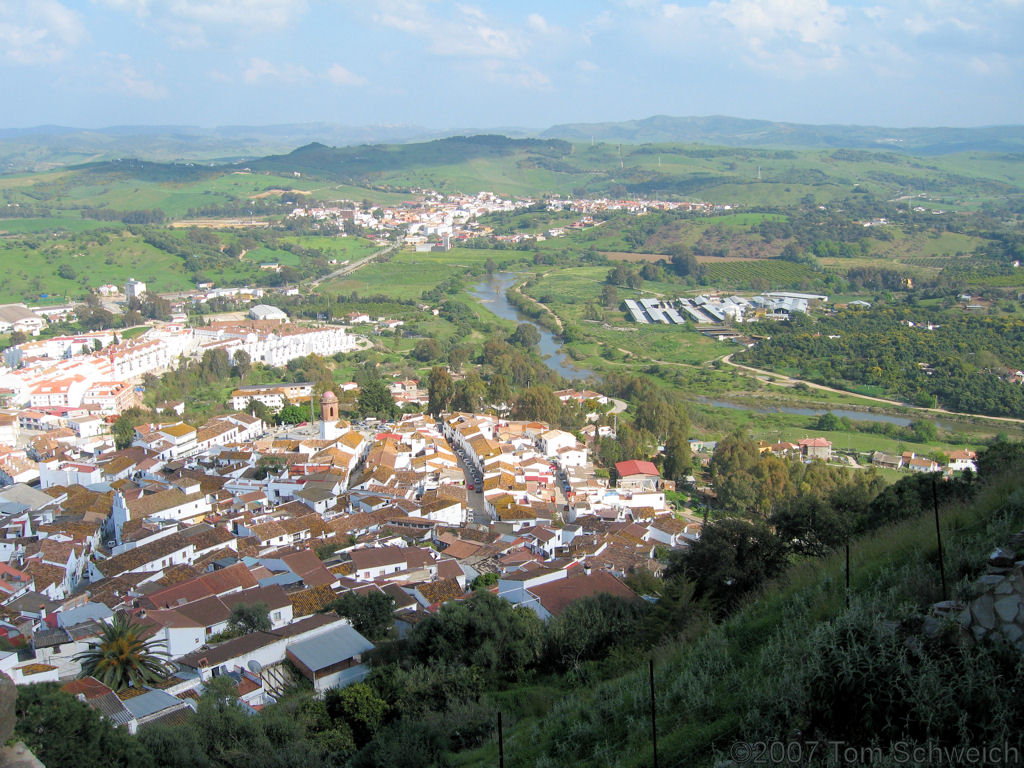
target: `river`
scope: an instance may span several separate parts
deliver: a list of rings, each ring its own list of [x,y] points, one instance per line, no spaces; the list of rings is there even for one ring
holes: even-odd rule
[[[830,412],[840,418],[849,418],[850,420],[889,423],[899,426],[908,426],[913,422],[910,418],[886,415],[871,412],[857,411],[837,408],[826,410],[779,406],[771,406],[758,408],[745,404],[731,402],[702,397],[696,397],[697,402],[715,407],[749,411],[758,414],[782,413],[795,415],[820,416]],[[951,425],[936,421],[935,426],[941,429],[952,429]]]
[[[592,371],[575,366],[562,348],[562,344],[555,335],[545,328],[538,325],[529,318],[519,312],[507,299],[505,295],[507,290],[525,276],[508,272],[496,272],[486,280],[470,288],[469,292],[489,310],[499,317],[518,323],[527,323],[535,327],[540,334],[539,350],[547,366],[566,379],[575,380],[583,379],[593,375]]]

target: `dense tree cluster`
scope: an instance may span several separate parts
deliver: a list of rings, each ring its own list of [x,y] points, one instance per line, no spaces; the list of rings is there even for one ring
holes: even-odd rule
[[[790,321],[759,329],[765,338],[743,355],[745,360],[758,367],[797,369],[800,376],[825,384],[842,386],[861,385],[880,387],[890,395],[915,404],[933,405],[935,400],[945,408],[961,412],[1014,416],[1024,412],[1024,388],[1003,378],[1007,372],[1024,369],[1024,325],[1017,319],[903,308],[874,308],[870,312],[842,311],[813,320],[799,316]]]

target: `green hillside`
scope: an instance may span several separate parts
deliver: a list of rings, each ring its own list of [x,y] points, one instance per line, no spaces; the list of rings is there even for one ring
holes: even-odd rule
[[[920,745],[946,748],[1020,745],[1021,701],[1003,692],[1024,682],[1018,651],[998,642],[970,642],[950,623],[939,622],[935,633],[924,632],[925,618],[933,603],[942,600],[934,518],[929,511],[854,540],[851,545],[851,596],[847,605],[843,553],[796,564],[729,619],[719,624],[692,627],[653,653],[660,765],[742,765],[747,745],[776,742],[803,751],[799,765],[831,765],[828,741],[859,749],[902,742],[910,749]],[[542,715],[521,717],[505,736],[506,766],[650,766],[652,762],[647,660],[619,657],[593,672]],[[996,546],[1005,546],[1024,523],[1024,499],[1019,482],[1024,456],[1018,446],[1010,449],[966,499],[941,506],[945,568],[952,598],[967,601],[978,593],[974,581],[985,572],[986,557]],[[493,765],[496,749],[493,744],[452,763],[469,766]]]

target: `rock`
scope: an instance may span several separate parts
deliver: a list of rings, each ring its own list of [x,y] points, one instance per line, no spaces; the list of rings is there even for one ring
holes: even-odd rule
[[[1015,566],[1010,575],[1009,580],[1016,590],[1024,595],[1024,574],[1022,571],[1020,566]]]
[[[10,677],[4,673],[0,671],[0,745],[6,743],[13,733],[15,722],[15,705],[17,697],[17,689]]]
[[[995,595],[1007,595],[1015,592],[1014,584],[1010,579],[1006,579],[996,586],[994,592]]]
[[[970,628],[974,636],[978,640],[982,640],[985,636],[987,634],[987,630],[979,624],[972,624]]]
[[[986,630],[991,630],[995,628],[996,620],[994,610],[994,600],[991,594],[986,594],[976,599],[971,607],[971,611],[977,624]]]
[[[993,604],[995,611],[1003,622],[1012,622],[1017,616],[1021,603],[1021,599],[1020,595],[1014,594],[1010,594],[995,599]]]
[[[922,633],[927,637],[934,637],[938,635],[942,626],[942,622],[938,619],[934,617],[926,617],[922,626]]]
[[[1015,559],[1015,553],[1010,550],[1002,548],[998,548],[988,556],[988,564],[993,567],[1004,568],[1013,567]]]
[[[988,573],[978,578],[978,583],[984,586],[989,587],[995,586],[1005,580],[1006,576],[1002,573]]]
[[[23,743],[20,742],[12,746],[4,747],[0,747],[0,768],[46,768],[42,764]]]
[[[969,608],[965,607],[957,616],[957,621],[964,627],[969,627],[971,623],[972,619],[971,613]]]
[[[960,603],[950,600],[934,603],[932,610],[933,615],[945,617],[949,616],[955,611],[960,611],[963,607]]]
[[[1011,643],[1016,643],[1024,637],[1024,630],[1015,624],[1007,624],[1002,627],[1001,632]]]

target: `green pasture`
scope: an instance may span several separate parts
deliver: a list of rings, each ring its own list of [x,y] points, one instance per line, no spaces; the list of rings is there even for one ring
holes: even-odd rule
[[[319,286],[319,292],[348,294],[354,291],[363,296],[379,294],[398,299],[419,299],[423,292],[431,289],[448,278],[459,275],[464,271],[456,266],[420,258],[429,254],[403,254],[395,255],[391,261],[384,263],[371,263],[344,277],[326,281]]]
[[[344,237],[330,236],[293,236],[282,238],[282,242],[291,243],[305,248],[322,250],[330,258],[336,258],[340,261],[348,259],[354,261],[370,255],[379,250],[380,246],[367,239],[349,236]]]
[[[0,234],[17,234],[63,232],[84,232],[101,228],[118,229],[124,226],[119,222],[103,222],[65,215],[57,217],[45,218],[15,219],[0,219]]]

